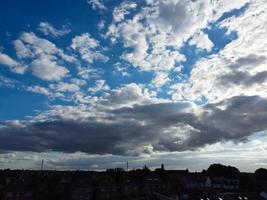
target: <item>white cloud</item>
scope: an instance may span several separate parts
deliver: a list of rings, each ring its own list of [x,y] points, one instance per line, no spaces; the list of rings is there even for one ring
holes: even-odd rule
[[[76,60],[74,57],[69,55],[65,54],[63,50],[56,47],[56,45],[48,40],[37,37],[34,33],[30,32],[24,32],[19,39],[14,41],[14,44],[17,56],[21,59],[34,58],[41,56],[48,55],[52,55],[57,56],[64,60],[64,61],[71,62],[75,62]]]
[[[157,4],[153,4],[153,6],[144,9],[130,20],[127,20],[117,24],[114,23],[110,25],[107,35],[111,37],[112,40],[116,40],[117,38],[122,37],[123,39],[123,43],[126,48],[131,48],[135,49],[132,52],[126,51],[123,53],[122,58],[126,60],[141,70],[148,71],[152,71],[156,72],[159,71],[167,73],[170,70],[175,67],[177,62],[185,60],[185,57],[177,51],[177,42],[173,42],[172,45],[168,40],[167,35],[177,35],[177,33],[172,30],[168,32],[168,28],[160,28],[161,24],[166,24],[156,19],[159,15],[161,7]],[[158,81],[154,80],[153,83],[159,83],[159,80],[163,80],[161,74],[161,79],[158,75]],[[114,21],[120,22],[124,18],[124,14],[123,16]],[[166,49],[170,45],[174,46],[175,50]],[[171,9],[174,5],[169,5]],[[119,10],[114,9],[114,12]],[[155,9],[159,11],[157,13]],[[145,21],[144,23],[140,21]],[[177,37],[181,38],[180,36]]]
[[[116,71],[116,72],[121,74],[121,76],[125,77],[130,76],[130,73],[128,71],[129,65],[125,65],[125,64],[123,65],[122,63],[118,62],[113,65],[113,66]]]
[[[137,104],[137,105],[141,105],[160,102],[164,102],[164,100],[155,98],[155,93],[154,93],[150,91],[146,88],[143,85],[134,83],[130,83],[122,86],[118,88],[110,90],[110,92],[101,98],[99,100],[99,104],[103,106],[106,106],[110,108],[130,107]]]
[[[170,79],[168,76],[168,73],[164,72],[157,72],[156,71],[155,76],[151,82],[156,88],[158,88],[163,85],[167,82],[171,80]]]
[[[87,82],[85,80],[76,78],[73,78],[69,81],[72,83],[76,85],[81,86],[85,85]]]
[[[212,17],[212,20],[215,21],[219,19],[223,14],[224,13],[229,12],[235,9],[239,9],[252,1],[248,0],[234,0],[236,1],[228,0],[220,0],[218,1],[213,1],[211,2],[213,10],[214,10]]]
[[[26,88],[26,90],[34,93],[42,94],[48,96],[52,94],[50,92],[49,89],[46,88],[41,86],[30,86]]]
[[[114,8],[113,13],[113,20],[115,23],[120,22],[124,20],[126,15],[130,14],[130,10],[135,9],[137,6],[138,5],[134,2],[128,1],[124,1],[126,2],[122,2],[119,6]]]
[[[202,49],[207,49],[205,50],[210,51],[214,45],[213,44],[210,40],[206,34],[201,31],[200,33],[196,33],[192,38],[191,40],[190,38],[189,44],[192,45],[196,45],[196,47]]]
[[[58,65],[58,64],[55,57],[51,56],[44,56],[36,59],[31,63],[31,70],[34,76],[35,76],[41,79],[49,81],[59,80],[65,76],[69,73],[69,70],[66,68],[62,66]]]
[[[78,66],[77,68],[78,72],[78,76],[79,76],[84,79],[88,80],[94,78],[99,78],[101,73],[103,72],[101,70],[97,70],[91,67]]]
[[[10,71],[20,74],[24,74],[27,68],[28,67],[24,66],[13,59],[7,55],[3,53],[0,52],[0,64],[3,65],[7,66],[10,70]]]
[[[80,48],[82,49],[91,48],[93,49],[99,47],[99,42],[91,37],[89,33],[83,33],[83,34],[79,36],[75,36],[72,40],[71,48],[76,49],[80,49]]]
[[[14,41],[15,50],[18,58],[26,62],[29,62],[28,59],[31,59],[31,63],[29,65],[33,75],[38,77],[44,80],[52,81],[53,80],[59,80],[65,76],[69,71],[68,69],[60,64],[59,63],[69,62],[73,63],[77,60],[72,56],[64,53],[64,51],[48,40],[37,37],[34,33],[30,32],[23,32],[20,38]]]
[[[213,46],[212,42],[209,39],[202,31],[202,29],[207,28],[211,22],[215,22],[222,14],[244,6],[247,1],[243,1],[229,2],[226,6],[224,1],[219,1],[218,3],[222,7],[217,6],[217,2],[201,0],[197,1],[191,1],[183,0],[179,1],[175,0],[158,0],[160,1],[149,0],[139,12],[129,19],[125,19],[124,16],[130,12],[127,9],[123,11],[123,6],[114,8],[114,13],[118,13],[114,18],[113,23],[110,25],[106,36],[110,38],[112,42],[119,42],[121,41],[126,49],[123,53],[121,57],[142,71],[150,71],[154,72],[163,71],[167,73],[171,70],[179,65],[181,61],[185,61],[186,57],[179,52],[180,48],[184,45],[184,42],[191,38],[190,45],[195,45],[199,48],[205,49],[209,51]],[[128,7],[131,8],[130,3],[128,3]]]
[[[91,5],[94,10],[98,10],[103,11],[107,10],[106,6],[104,4],[103,0],[87,0],[87,3]]]
[[[57,37],[65,35],[71,32],[71,30],[63,26],[61,29],[57,29],[51,24],[47,22],[41,22],[38,27],[39,28],[37,29],[46,35],[51,35],[55,37]]]
[[[18,81],[8,78],[0,74],[0,86],[4,86],[13,88],[17,85],[15,84],[18,83]]]
[[[33,53],[32,53],[30,48],[25,44],[24,43],[23,41],[19,40],[15,40],[14,43],[14,45],[17,57],[21,59],[31,57],[33,57]]]
[[[203,97],[207,98],[209,102],[216,102],[236,96],[241,95],[246,95],[250,96],[257,95],[264,97],[267,97],[267,73],[266,69],[267,59],[267,43],[265,37],[267,33],[267,16],[265,11],[267,8],[267,4],[263,1],[256,1],[250,3],[248,7],[243,14],[229,18],[221,22],[221,26],[233,31],[237,31],[238,38],[227,45],[217,54],[211,56],[206,59],[202,59],[196,63],[195,67],[192,71],[188,83],[181,86],[177,93],[182,93],[186,99],[192,100],[196,100]]]
[[[124,46],[135,49],[132,52],[124,51],[123,58],[142,70],[149,71],[168,71],[176,66],[177,62],[185,60],[185,57],[179,53],[179,49],[188,38],[196,32],[207,25],[208,21],[208,17],[212,11],[206,1],[189,2],[187,1],[155,1],[143,9],[131,19],[122,22],[117,24],[110,24],[108,35],[114,40],[122,37]]]
[[[50,86],[50,88],[55,90],[59,92],[75,92],[80,90],[80,89],[79,85],[78,85],[74,83],[58,82],[60,83],[54,84],[50,84],[49,88]]]
[[[98,25],[98,28],[100,31],[104,29],[105,27],[105,22],[106,21],[102,20],[98,23],[97,27]]]
[[[152,15],[148,19],[149,24],[160,32],[160,34],[165,34],[163,35],[170,34],[166,38],[165,43],[179,47],[183,44],[181,43],[186,40],[197,31],[206,26],[208,22],[210,14],[212,14],[212,10],[209,2],[205,1],[190,1],[184,0],[180,1],[172,0],[167,1],[154,1],[152,9]]]
[[[106,62],[110,59],[108,57],[101,53],[101,47],[98,41],[92,38],[89,33],[84,33],[79,36],[75,36],[72,40],[71,48],[78,51],[82,59],[88,62],[88,63],[92,63],[96,60],[104,62]]]
[[[106,84],[105,80],[97,80],[94,87],[89,88],[88,91],[94,93],[106,91],[110,89],[110,87]]]

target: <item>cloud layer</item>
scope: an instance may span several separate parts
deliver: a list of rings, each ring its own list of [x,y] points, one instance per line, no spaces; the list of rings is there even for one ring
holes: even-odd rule
[[[116,107],[117,103],[114,99],[116,94],[115,93],[105,99],[101,99],[91,107],[71,107],[65,108],[59,107],[49,111],[44,115],[32,120],[32,122],[11,122],[2,124],[0,128],[0,139],[1,149],[7,151],[32,151],[41,152],[50,151],[75,152],[79,151],[91,154],[137,155],[144,154],[149,154],[160,151],[176,151],[193,150],[206,145],[230,140],[238,142],[244,140],[253,133],[263,131],[267,128],[267,100],[258,96],[239,96],[231,98],[215,104],[208,104],[201,108],[196,108],[192,105],[188,103],[157,103],[140,105],[134,104],[130,106]],[[128,99],[124,99],[125,105],[130,105],[134,94],[128,94]]]

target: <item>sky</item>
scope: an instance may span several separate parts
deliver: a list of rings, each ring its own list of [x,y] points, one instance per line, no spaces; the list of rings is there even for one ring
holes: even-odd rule
[[[219,163],[236,166],[242,171],[254,171],[258,168],[267,166],[267,70],[267,0],[138,0],[134,1],[122,0],[59,0],[33,1],[6,0],[0,3],[0,168],[23,169],[39,169],[44,159],[44,169],[71,170],[103,170],[107,168],[125,167],[128,160],[130,168],[141,168],[144,164],[154,169],[164,163],[166,169],[188,169],[192,171],[201,171],[213,163]]]

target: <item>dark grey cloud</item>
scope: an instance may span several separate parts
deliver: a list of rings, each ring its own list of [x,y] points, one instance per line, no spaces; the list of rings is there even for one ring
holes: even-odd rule
[[[245,66],[250,66],[248,65],[256,66],[266,62],[267,61],[267,57],[266,56],[262,56],[254,54],[249,54],[249,55],[242,57],[238,58],[235,62],[229,65],[230,68],[235,69],[241,68]]]
[[[167,103],[144,105],[137,105],[130,108],[123,108],[107,111],[107,117],[101,121],[93,118],[93,117],[86,120],[65,120],[61,118],[53,120],[41,122],[25,122],[21,124],[11,123],[4,123],[0,124],[0,150],[5,151],[26,151],[43,152],[48,151],[71,152],[75,152],[79,151],[91,154],[138,155],[142,153],[150,153],[153,151],[176,151],[193,150],[208,144],[212,144],[219,141],[225,141],[230,140],[237,141],[244,140],[253,133],[267,129],[267,99],[257,96],[239,96],[214,104],[208,104],[201,108],[201,114],[195,114],[191,104],[183,103]]]
[[[260,72],[254,75],[250,75],[250,74],[246,72],[236,71],[235,71],[230,74],[227,74],[220,77],[219,82],[222,84],[230,85],[233,84],[237,85],[241,85],[248,86],[246,87],[252,86],[255,84],[260,84],[266,81],[267,77],[267,71]]]
[[[249,87],[254,85],[255,84],[260,84],[266,81],[267,77],[267,71],[263,71],[256,73],[249,73],[247,69],[248,66],[251,70],[255,66],[261,65],[267,62],[267,57],[253,54],[251,54],[246,56],[238,58],[236,61],[228,65],[228,67],[232,70],[229,73],[222,75],[218,78],[218,83],[221,85],[229,85],[227,86],[236,85],[242,85],[246,87]]]
[[[1,129],[0,144],[2,149],[21,151],[34,151],[39,152],[51,150],[55,151],[72,152],[81,151],[96,154],[103,154],[107,153],[118,154],[123,154],[127,152],[128,147],[136,141],[138,141],[138,145],[142,145],[142,140],[140,137],[139,132],[148,135],[150,131],[138,126],[136,123],[130,123],[124,124],[118,123],[114,124],[110,124],[91,122],[80,122],[72,120],[64,121],[56,121],[28,124],[25,128],[18,127],[14,127],[14,125],[9,125]]]
[[[237,96],[230,99],[214,104],[209,104],[204,107],[204,112],[201,117],[199,126],[201,130],[201,135],[194,140],[194,137],[190,138],[190,146],[194,146],[203,144],[212,143],[225,140],[229,140],[238,141],[246,139],[246,137],[253,133],[261,131],[266,130],[267,126],[267,99],[257,96]]]

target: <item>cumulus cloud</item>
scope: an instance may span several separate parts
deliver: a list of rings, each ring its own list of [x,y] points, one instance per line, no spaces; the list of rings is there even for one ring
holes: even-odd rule
[[[266,41],[263,35],[267,34],[267,30],[265,25],[267,22],[267,18],[265,10],[267,5],[262,1],[256,1],[250,3],[245,11],[241,15],[228,18],[221,22],[220,21],[220,26],[228,29],[231,31],[236,31],[239,37],[227,45],[217,54],[199,60],[192,71],[186,84],[177,84],[177,93],[182,93],[186,99],[193,100],[193,101],[204,97],[210,102],[218,102],[233,97],[243,95],[251,96],[256,95],[266,98],[266,90],[267,86],[266,77],[266,66],[267,62],[266,57]]]
[[[103,11],[107,10],[106,6],[104,4],[103,0],[87,0],[87,3],[91,5],[94,10],[98,10]]]
[[[55,80],[59,80],[63,77],[69,72],[68,69],[62,66],[58,65],[55,58],[53,57],[49,57],[45,56],[47,57],[41,57],[35,60],[31,63],[32,73],[37,77],[44,80],[50,81]]]
[[[130,10],[133,9],[135,9],[137,6],[138,5],[134,2],[132,2],[128,1],[130,2],[124,1],[126,2],[122,2],[119,6],[114,8],[113,13],[113,19],[115,23],[117,23],[124,20],[126,15],[130,14]]]
[[[91,37],[92,36],[88,33],[84,33],[79,36],[75,36],[72,40],[71,48],[78,51],[82,59],[88,62],[88,63],[92,63],[96,60],[106,62],[110,59],[108,57],[101,53],[101,47],[98,41]]]
[[[50,55],[58,56],[59,57],[65,61],[70,62],[74,62],[75,58],[72,56],[64,53],[64,51],[56,46],[56,45],[48,40],[41,38],[40,39],[37,35],[32,32],[23,32],[19,39],[14,41],[14,45],[18,58],[22,59],[33,58],[41,56]]]
[[[204,49],[208,51],[210,51],[212,49],[213,45],[213,43],[211,42],[206,34],[202,32],[198,33],[196,33],[189,42],[190,45],[196,45],[197,48]]]
[[[30,32],[23,32],[20,38],[14,41],[14,45],[16,53],[18,58],[24,61],[30,59],[31,61],[29,65],[33,75],[44,80],[51,81],[55,80],[59,80],[68,74],[69,70],[65,67],[58,63],[68,62],[72,63],[77,60],[72,56],[64,53],[64,51],[48,40],[37,37],[34,33]]]
[[[100,31],[104,29],[105,27],[105,22],[106,21],[102,20],[98,23],[97,27],[98,25],[98,30],[100,30]]]
[[[165,1],[161,0],[157,1],[146,1],[146,3],[140,11],[133,15],[127,18],[124,18],[137,6],[133,3],[125,1],[119,6],[114,9],[113,16],[113,21],[109,27],[106,36],[110,38],[112,42],[116,42],[121,41],[126,49],[123,53],[121,57],[142,71],[150,71],[155,72],[164,71],[168,73],[182,62],[186,60],[185,56],[179,52],[184,43],[185,42],[190,39],[190,44],[202,49],[210,51],[213,46],[207,35],[202,32],[202,29],[207,28],[209,24],[217,20],[226,12],[228,12],[246,5],[247,1],[239,1],[234,3],[230,2],[225,6],[223,1],[216,2],[214,1],[190,1],[184,0],[180,1],[172,0]]]
[[[100,99],[101,105],[104,106],[104,105],[108,107],[115,108],[126,107],[130,107],[136,104],[142,105],[145,104],[163,102],[168,101],[166,100],[156,98],[155,94],[154,93],[150,91],[142,85],[134,84],[136,83],[132,83],[122,86],[122,87],[111,90],[111,92],[106,94],[105,95],[104,97]]]
[[[168,73],[164,72],[158,72],[156,73],[154,78],[151,82],[154,86],[158,88],[159,87],[163,85],[167,82],[170,81],[170,78],[168,77]]]
[[[26,88],[26,90],[34,93],[42,94],[48,96],[51,94],[49,90],[49,89],[46,88],[41,86],[30,86]]]
[[[83,96],[79,98],[81,98],[85,99],[84,94],[82,94],[81,89],[86,83],[84,80],[76,78],[71,78],[70,80],[65,82],[61,81],[53,83],[51,83],[47,86],[34,85],[25,87],[25,90],[31,92],[35,93],[42,94],[48,97],[50,100],[59,99],[63,101],[70,101],[75,102],[79,97],[76,96]]]
[[[57,37],[65,35],[71,32],[72,31],[64,26],[60,29],[56,29],[51,23],[45,22],[40,22],[39,27],[38,25],[38,30],[45,34],[46,35],[51,35],[55,37]]]
[[[58,82],[60,83],[54,84],[50,84],[50,88],[60,92],[74,92],[79,91],[80,88],[78,84],[72,83]]]
[[[118,73],[122,76],[125,77],[129,77],[131,75],[128,71],[129,65],[125,65],[125,64],[123,65],[122,63],[118,62],[113,65],[113,66],[115,70],[114,73]]]
[[[208,3],[204,1],[190,2],[192,1],[151,1],[148,5],[131,19],[126,20],[120,23],[113,23],[109,28],[108,36],[112,37],[114,41],[115,39],[122,37],[125,48],[126,47],[134,48],[134,52],[124,52],[123,58],[142,70],[147,70],[145,71],[169,70],[175,67],[177,62],[185,60],[184,56],[179,53],[179,49],[186,40],[197,31],[206,26],[208,22],[208,17],[212,11],[209,7]],[[170,50],[170,45],[176,50]],[[115,18],[114,21],[120,21]],[[148,49],[149,45],[151,50]]]
[[[109,90],[111,88],[106,84],[105,80],[97,80],[94,87],[89,88],[88,91],[92,92],[93,93],[101,92]]]
[[[9,56],[5,54],[0,52],[0,64],[3,65],[7,66],[10,70],[10,71],[20,74],[24,74],[27,68],[28,67],[24,66],[13,59]]]

